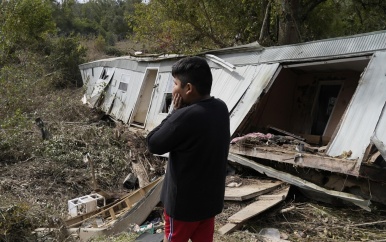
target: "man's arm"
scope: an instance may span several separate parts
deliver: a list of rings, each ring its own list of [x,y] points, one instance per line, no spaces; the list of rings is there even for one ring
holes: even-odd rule
[[[169,152],[179,144],[181,143],[181,136],[183,135],[179,126],[175,121],[175,117],[173,117],[174,113],[172,113],[163,120],[160,125],[155,128],[148,134],[146,138],[149,151],[154,154],[164,154]]]
[[[146,138],[149,151],[154,154],[163,154],[169,152],[180,142],[179,139],[182,133],[177,131],[177,124],[169,120],[175,112],[175,111],[184,107],[181,96],[178,94],[173,95],[173,111],[162,121],[160,125],[155,128],[148,134]]]

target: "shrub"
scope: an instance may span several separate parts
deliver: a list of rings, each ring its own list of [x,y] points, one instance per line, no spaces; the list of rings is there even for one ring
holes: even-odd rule
[[[31,241],[32,237],[31,234],[31,230],[36,222],[37,221],[36,217],[30,215],[30,209],[28,205],[24,204],[15,204],[10,206],[4,207],[0,207],[0,214],[3,216],[0,216],[0,241]]]
[[[62,87],[75,86],[77,87],[82,86],[82,82],[81,75],[79,69],[79,64],[83,63],[86,55],[86,48],[80,44],[80,38],[73,36],[68,37],[61,37],[53,38],[51,42],[50,53],[48,59],[52,73],[59,72],[58,79],[53,82],[56,87]]]

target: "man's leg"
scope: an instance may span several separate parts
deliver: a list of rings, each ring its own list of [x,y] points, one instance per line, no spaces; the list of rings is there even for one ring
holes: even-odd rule
[[[174,219],[170,217],[164,211],[165,223],[165,229],[164,242],[188,242],[189,238],[194,242],[213,242],[214,226],[214,217],[202,221],[192,222],[187,222]]]
[[[193,242],[213,242],[214,229],[215,221],[214,217],[208,219],[200,221],[199,224],[190,238],[192,241]]]

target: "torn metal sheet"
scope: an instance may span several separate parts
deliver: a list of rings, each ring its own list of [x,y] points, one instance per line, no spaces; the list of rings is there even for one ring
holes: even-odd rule
[[[91,107],[95,107],[95,106],[98,102],[100,98],[102,93],[107,87],[112,79],[113,76],[115,71],[115,68],[105,68],[102,72],[101,76],[99,78],[95,84],[92,92],[88,101]]]
[[[373,134],[379,119],[386,100],[386,72],[384,66],[386,62],[386,52],[376,52],[373,56],[363,75],[347,109],[346,112],[341,121],[340,127],[335,137],[330,144],[327,153],[330,156],[338,156],[346,152],[352,152],[349,158],[352,159],[358,159],[356,167],[356,171],[359,172],[360,165],[364,156],[366,149],[370,142],[370,138]],[[384,139],[385,132],[378,138]]]
[[[266,87],[271,83],[272,79],[277,71],[279,67],[278,63],[274,64],[264,64],[256,66],[256,70],[255,74],[252,78],[252,82],[251,84],[232,112],[230,116],[230,126],[231,136],[233,134],[251,109],[254,104],[256,103]]]
[[[368,211],[372,211],[368,206],[372,203],[368,200],[366,200],[358,196],[348,193],[331,190],[326,189],[317,185],[300,178],[284,172],[279,171],[267,166],[262,165],[253,161],[243,157],[235,154],[229,153],[228,158],[229,160],[251,168],[257,171],[270,177],[275,178],[296,186],[303,189],[312,191],[322,193],[339,198],[343,200],[351,202],[356,205]]]
[[[212,69],[213,81],[212,86],[211,95],[222,100],[227,104],[228,110],[232,110],[238,101],[245,92],[251,83],[255,74],[256,70],[256,66],[247,65],[245,66],[238,67],[232,72],[230,72],[226,69]]]

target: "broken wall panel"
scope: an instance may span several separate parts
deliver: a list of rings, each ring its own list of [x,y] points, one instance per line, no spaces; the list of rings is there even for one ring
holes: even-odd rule
[[[312,73],[299,75],[297,85],[294,95],[293,111],[294,110],[291,122],[292,126],[290,131],[297,134],[307,134],[331,137],[339,122],[354,92],[360,75],[353,72],[328,72],[326,73]],[[336,86],[339,90],[334,97],[329,97],[328,91],[322,93],[322,87],[328,88]],[[330,109],[327,117],[320,115],[320,112],[326,113],[328,104]],[[332,103],[328,103],[329,99],[334,99]]]
[[[298,135],[312,134],[312,128],[313,120],[317,119],[313,113],[315,108],[318,91],[319,86],[323,85],[338,84],[340,89],[331,113],[330,119],[324,121],[323,132],[319,136],[331,137],[339,122],[354,92],[358,82],[359,77],[359,73],[353,72],[338,72],[316,73],[304,73],[298,70],[286,69],[282,69],[269,90],[262,98],[256,106],[256,109],[249,119],[250,121],[245,129],[242,133],[247,133],[259,131],[262,132],[271,132],[267,129],[270,125]]]
[[[382,109],[386,100],[386,79],[384,66],[386,62],[386,52],[376,52],[372,58],[361,79],[355,93],[341,122],[339,129],[331,143],[326,153],[331,156],[338,156],[345,152],[351,151],[352,153],[349,159],[358,159],[357,169],[359,172],[360,164],[365,152],[376,125],[380,117]]]
[[[307,181],[298,177],[292,175],[255,162],[246,158],[242,156],[231,153],[228,154],[228,160],[232,161],[251,168],[257,171],[270,177],[275,178],[288,183],[296,186],[303,189],[328,195],[347,201],[351,202],[356,205],[368,211],[372,211],[369,207],[371,203],[370,201],[362,198],[362,197],[348,193],[331,190],[326,189],[315,184]]]
[[[229,111],[232,110],[251,83],[257,71],[256,66],[247,65],[238,67],[232,72],[225,68],[216,69],[212,68],[213,81],[212,86],[211,95],[224,101],[227,106]]]
[[[84,71],[84,74],[82,76],[84,84],[85,86],[86,84],[86,90],[85,94],[87,99],[89,99],[92,93],[96,83],[103,69],[103,67],[93,67],[91,68],[82,70]]]
[[[116,68],[103,68],[103,69],[98,79],[95,84],[89,99],[88,102],[89,102],[91,107],[94,107],[99,106],[99,102],[104,90],[107,88],[114,74]]]
[[[267,127],[268,125],[272,126],[277,127],[284,130],[291,130],[291,122],[290,122],[293,111],[294,94],[294,90],[296,86],[296,81],[298,76],[293,72],[287,69],[282,69],[280,73],[275,80],[272,86],[266,95],[262,98],[261,103],[255,113],[251,119],[254,120],[255,127],[252,127],[254,131],[258,130],[258,127]]]
[[[122,121],[126,124],[128,122],[136,101],[138,97],[140,88],[142,84],[144,74],[141,72],[132,71],[128,70],[120,69],[120,73],[117,73],[117,79],[118,81],[116,85],[117,87],[115,97],[111,109],[110,115],[117,119]]]
[[[149,111],[148,118],[146,126],[146,130],[151,130],[161,123],[163,119],[167,117],[168,113],[168,110],[163,108],[167,101],[166,99],[168,94],[170,95],[172,91],[173,85],[173,78],[170,72],[159,72],[157,80],[154,88],[153,99],[152,104]]]
[[[132,117],[131,115],[130,123],[134,125],[134,124],[140,127],[144,127],[146,124],[146,120],[150,109],[151,103],[153,96],[153,92],[158,74],[158,68],[151,67],[153,68],[147,68],[147,69],[144,76],[138,97],[136,101],[134,111]]]
[[[265,88],[273,81],[273,78],[279,67],[278,63],[273,64],[264,64],[256,66],[256,73],[251,84],[247,90],[234,109],[230,116],[230,128],[231,134],[232,136],[243,120],[251,110],[252,106],[258,101]]]

